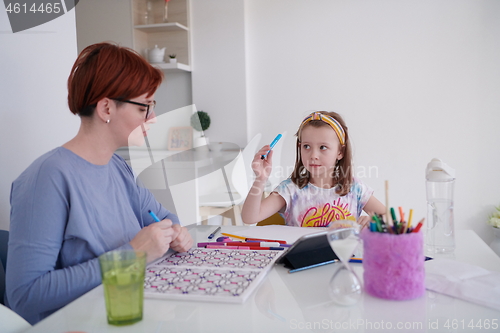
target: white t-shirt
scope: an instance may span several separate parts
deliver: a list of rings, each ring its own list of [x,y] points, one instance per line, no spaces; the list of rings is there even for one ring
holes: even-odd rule
[[[356,221],[362,213],[363,208],[373,194],[373,190],[358,179],[354,178],[350,192],[344,196],[339,196],[336,191],[337,187],[326,189],[317,187],[310,183],[301,189],[288,178],[279,184],[274,191],[281,195],[286,202],[284,217],[286,225],[304,227],[326,227],[332,222],[338,220],[347,220]]]

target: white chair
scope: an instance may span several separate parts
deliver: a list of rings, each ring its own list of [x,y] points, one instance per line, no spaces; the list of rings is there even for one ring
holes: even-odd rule
[[[4,305],[0,304],[0,323],[1,328],[0,331],[3,333],[19,333],[27,331],[28,329],[32,327],[28,322],[16,313]]]
[[[226,183],[212,193],[205,195],[199,196],[199,213],[202,220],[202,224],[207,224],[209,215],[222,215],[222,224],[227,224],[227,219],[230,218],[234,225],[243,225],[241,218],[241,207],[251,187],[255,176],[251,167],[251,163],[257,150],[262,135],[259,133],[248,143],[236,160],[228,165],[225,169],[230,169],[230,191],[228,191]]]

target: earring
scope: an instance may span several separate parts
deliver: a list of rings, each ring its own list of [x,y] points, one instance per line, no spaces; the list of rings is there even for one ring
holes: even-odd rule
[[[106,120],[106,123],[109,124],[110,123],[110,119]]]
[[[301,176],[305,176],[307,173],[307,169],[304,167],[302,167],[301,171],[300,169],[300,174]]]
[[[335,179],[339,179],[340,173],[340,168],[338,163],[338,159],[334,170],[334,177]]]

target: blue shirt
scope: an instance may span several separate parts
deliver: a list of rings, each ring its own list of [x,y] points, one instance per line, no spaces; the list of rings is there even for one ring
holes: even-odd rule
[[[131,169],[122,158],[115,154],[107,165],[94,165],[65,148],[59,147],[39,157],[13,182],[11,192],[11,218],[6,275],[6,301],[7,305],[33,325],[37,322],[100,284],[101,280],[98,256],[113,249],[131,249],[129,242],[142,228],[154,222],[147,210],[152,210],[161,219],[169,218],[175,223],[179,223],[178,218],[159,204],[148,190],[137,185]]]

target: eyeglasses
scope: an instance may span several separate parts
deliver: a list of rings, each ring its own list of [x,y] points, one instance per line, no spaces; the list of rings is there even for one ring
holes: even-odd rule
[[[156,106],[156,101],[154,101],[150,104],[146,104],[132,101],[129,100],[113,99],[114,100],[121,102],[132,104],[144,107],[146,108],[146,113],[145,120],[148,120],[154,110]]]

